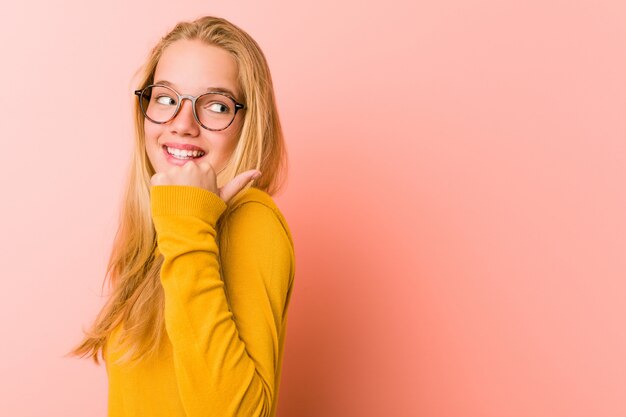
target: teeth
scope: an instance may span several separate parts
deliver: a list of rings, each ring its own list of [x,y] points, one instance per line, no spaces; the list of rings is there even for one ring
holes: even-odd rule
[[[179,158],[189,159],[190,158],[195,158],[201,156],[205,154],[203,151],[193,150],[194,151],[188,150],[183,150],[170,147],[166,147],[167,151],[169,154]]]

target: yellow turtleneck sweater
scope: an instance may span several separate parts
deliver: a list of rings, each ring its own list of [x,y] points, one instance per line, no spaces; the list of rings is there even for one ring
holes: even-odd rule
[[[293,241],[287,223],[269,194],[253,187],[241,191],[229,203],[221,234],[216,233],[216,224],[228,205],[214,193],[196,186],[151,186],[151,203],[153,220],[157,235],[158,250],[163,256],[160,279],[164,290],[167,343],[158,358],[132,366],[112,363],[124,353],[115,350],[119,327],[110,336],[104,354],[109,382],[108,417],[240,417],[274,416],[276,412],[288,307],[294,280],[295,262]]]

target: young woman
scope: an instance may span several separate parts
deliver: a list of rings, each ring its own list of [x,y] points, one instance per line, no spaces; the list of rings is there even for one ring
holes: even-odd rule
[[[92,357],[96,363],[101,350],[109,380],[108,416],[185,416],[190,417],[275,416],[288,308],[294,280],[295,261],[293,242],[287,223],[271,197],[279,188],[287,159],[268,65],[257,43],[244,31],[222,18],[205,17],[179,24],[156,45],[144,67],[135,105],[136,139],[120,221],[107,271],[112,294],[83,340],[71,353],[80,357]]]

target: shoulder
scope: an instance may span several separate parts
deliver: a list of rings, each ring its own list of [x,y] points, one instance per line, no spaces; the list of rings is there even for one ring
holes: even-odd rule
[[[275,202],[271,196],[266,192],[260,189],[253,187],[249,187],[240,191],[239,193],[232,197],[228,204],[229,211],[232,211],[238,208],[247,203],[254,202],[259,203],[266,206],[272,210],[279,211],[277,206]]]
[[[262,190],[251,187],[243,190],[230,200],[226,211],[220,220],[219,241],[221,264],[228,281],[232,284],[237,278],[237,272],[246,271],[261,271],[265,279],[270,279],[275,283],[280,282],[289,283],[293,279],[295,267],[295,248],[289,227],[283,215],[271,196]],[[275,276],[286,276],[284,280],[270,278]]]
[[[252,187],[248,187],[240,192],[229,200],[227,208],[221,221],[223,229],[223,233],[228,234],[244,232],[249,235],[253,235],[259,233],[269,233],[275,237],[279,231],[283,233],[292,247],[293,242],[290,230],[286,219],[271,195],[260,189]]]

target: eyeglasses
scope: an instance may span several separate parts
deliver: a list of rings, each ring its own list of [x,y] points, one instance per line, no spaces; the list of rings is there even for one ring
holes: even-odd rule
[[[138,96],[140,107],[145,117],[152,122],[159,124],[167,123],[177,115],[184,99],[189,99],[192,104],[194,119],[204,128],[211,131],[218,131],[226,129],[233,121],[238,110],[246,108],[243,104],[239,103],[228,94],[220,92],[207,92],[198,96],[182,95],[170,87],[162,85],[150,85],[141,90],[137,90],[133,93]]]

